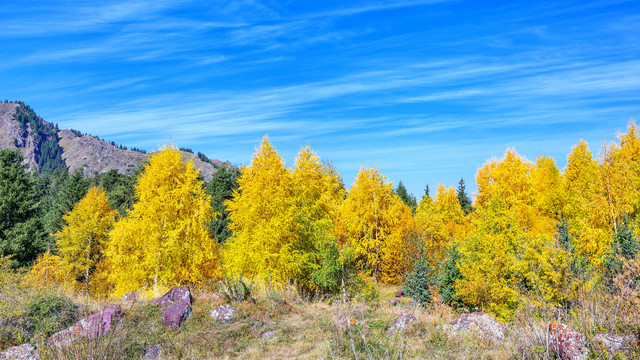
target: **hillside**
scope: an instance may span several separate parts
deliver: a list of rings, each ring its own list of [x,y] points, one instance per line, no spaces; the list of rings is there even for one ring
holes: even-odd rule
[[[0,103],[0,148],[16,148],[22,153],[29,168],[41,171],[51,171],[60,166],[65,166],[72,172],[81,168],[85,176],[90,176],[96,173],[105,173],[113,169],[124,174],[130,174],[134,171],[147,159],[149,155],[139,151],[129,150],[91,135],[68,129],[60,129],[35,114],[28,106],[18,103]],[[212,158],[207,162],[196,155],[188,152],[182,152],[186,159],[192,159],[196,168],[201,168],[201,174],[205,180],[210,180],[217,167],[222,166],[232,166],[228,161],[224,162]],[[24,115],[17,117],[17,112]],[[17,118],[23,119],[22,123]]]

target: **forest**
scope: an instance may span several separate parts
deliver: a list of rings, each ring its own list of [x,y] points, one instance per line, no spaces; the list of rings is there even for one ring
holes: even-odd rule
[[[432,197],[428,190],[417,203],[400,182],[396,188],[377,168],[362,168],[348,191],[336,170],[308,147],[302,148],[290,169],[265,136],[249,165],[240,169],[221,167],[210,182],[204,183],[192,163],[184,161],[178,149],[169,145],[156,153],[132,176],[111,172],[88,179],[62,170],[40,174],[26,172],[19,153],[5,149],[0,154],[1,203],[0,248],[6,263],[23,268],[37,281],[69,287],[93,297],[117,297],[136,290],[156,295],[175,285],[205,286],[224,279],[258,287],[293,286],[301,293],[337,294],[343,289],[355,293],[372,282],[400,284],[420,302],[429,303],[436,294],[453,307],[479,308],[507,320],[524,300],[560,305],[570,303],[579,288],[621,295],[634,290],[638,279],[638,207],[640,203],[640,137],[635,122],[614,142],[603,145],[596,157],[584,141],[579,141],[568,155],[566,167],[561,171],[551,157],[539,156],[533,163],[509,148],[501,159],[490,159],[477,172],[478,191],[472,204],[462,179],[457,190],[440,184]]]

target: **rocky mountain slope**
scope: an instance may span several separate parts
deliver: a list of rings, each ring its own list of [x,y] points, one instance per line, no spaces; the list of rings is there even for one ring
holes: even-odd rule
[[[62,150],[61,157],[67,168],[71,171],[81,168],[85,176],[91,176],[96,173],[104,173],[115,168],[119,173],[129,174],[136,170],[150,155],[138,151],[128,150],[111,143],[90,135],[83,135],[75,131],[65,129],[60,130],[52,124],[43,120],[31,111],[31,117],[21,122],[13,115],[18,113],[30,113],[24,109],[32,110],[22,104],[10,102],[0,104],[0,148],[17,148],[22,154],[30,169],[36,169],[41,172],[48,162],[48,156],[54,157],[49,149],[54,147]],[[186,159],[192,159],[195,166],[201,169],[201,174],[205,180],[210,180],[217,167],[222,166],[233,166],[228,162],[212,159],[204,161],[196,155],[188,152],[182,152]]]

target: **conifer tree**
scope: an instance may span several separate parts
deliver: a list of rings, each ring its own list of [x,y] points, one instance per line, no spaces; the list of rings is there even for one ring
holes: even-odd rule
[[[182,155],[175,147],[168,146],[153,155],[139,177],[136,186],[136,202],[123,218],[118,220],[109,234],[109,240],[105,253],[109,274],[109,280],[114,286],[114,294],[117,296],[143,288],[150,290],[156,295],[165,289],[185,282],[197,283],[210,279],[217,279],[219,275],[218,251],[215,240],[210,236],[207,224],[212,214],[209,196],[203,191],[203,183],[199,178],[199,172],[195,169],[191,160],[185,162]]]
[[[270,280],[277,283],[285,283],[296,278],[300,273],[302,258],[300,252],[295,249],[296,229],[295,217],[296,213],[295,198],[292,193],[292,176],[266,135],[256,152],[250,165],[242,169],[238,182],[238,189],[234,191],[233,198],[225,203],[229,212],[230,227],[234,235],[225,243],[225,271],[229,271],[232,276],[242,276],[265,283]]]
[[[234,191],[238,188],[238,178],[240,175],[240,170],[235,167],[228,167],[224,166],[217,169],[214,173],[211,180],[206,184],[206,193],[211,196],[211,203],[213,211],[222,214],[219,216],[210,220],[209,228],[212,235],[219,243],[224,243],[232,234],[229,225],[228,212],[226,206],[224,205],[225,201],[232,199]]]
[[[63,219],[66,224],[61,231],[54,234],[60,256],[64,262],[68,264],[75,277],[83,277],[85,288],[85,296],[89,296],[90,275],[95,270],[97,263],[103,259],[103,250],[109,231],[115,222],[116,212],[110,207],[106,193],[100,188],[92,187],[85,196],[74,206],[73,210],[64,215]]]
[[[320,271],[322,264],[327,264],[338,259],[326,259],[326,257],[335,255],[336,233],[336,222],[338,221],[340,206],[345,196],[344,185],[334,168],[321,162],[317,154],[307,146],[301,150],[296,159],[292,177],[293,195],[295,199],[296,212],[295,216],[296,232],[295,248],[303,255],[301,274],[302,284],[313,288],[315,284],[310,283],[316,271]]]
[[[395,194],[399,196],[402,201],[414,212],[417,205],[417,202],[414,196],[408,193],[406,188],[402,182],[403,181],[399,181],[398,185],[394,192],[395,192]]]
[[[360,267],[369,271],[374,277],[378,277],[380,281],[394,283],[399,281],[404,273],[405,262],[402,257],[406,238],[413,229],[413,220],[409,209],[393,191],[391,184],[385,176],[380,174],[378,170],[374,168],[370,169],[363,167],[358,174],[347,199],[342,205],[342,216],[349,239],[352,244],[359,259]]]
[[[472,211],[472,202],[467,193],[466,192],[466,188],[465,184],[464,179],[461,178],[456,192],[457,197],[460,205],[465,214],[467,214]]]

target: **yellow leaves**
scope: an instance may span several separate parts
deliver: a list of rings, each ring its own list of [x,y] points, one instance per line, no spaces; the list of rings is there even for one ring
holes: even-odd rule
[[[63,216],[63,219],[67,225],[60,231],[54,235],[61,258],[68,264],[76,275],[83,275],[94,267],[101,260],[103,247],[109,231],[114,223],[117,213],[110,207],[106,193],[100,188],[92,187],[83,198],[74,206],[73,210]]]
[[[254,155],[251,165],[242,169],[238,182],[239,186],[232,200],[226,203],[229,212],[230,226],[234,236],[227,242],[224,256],[226,269],[234,274],[266,281],[271,277],[275,282],[285,282],[299,274],[300,256],[293,247],[295,240],[295,224],[296,204],[292,192],[292,176],[290,171],[285,168],[284,162],[273,147],[266,136]]]
[[[439,184],[435,198],[425,197],[419,205],[414,217],[417,228],[423,239],[428,250],[431,255],[433,265],[439,262],[442,258],[449,243],[454,236],[458,236],[464,234],[466,230],[465,225],[465,218],[453,186],[447,189],[443,184]]]
[[[355,181],[350,190],[349,196],[342,206],[342,219],[349,237],[361,262],[361,266],[371,271],[375,277],[380,269],[379,279],[384,282],[398,282],[404,272],[402,254],[407,234],[413,230],[413,221],[410,210],[392,190],[392,185],[385,176],[380,174],[376,168],[367,169],[363,167],[357,176]]]
[[[164,288],[186,282],[197,283],[207,279],[216,279],[219,275],[219,269],[217,245],[210,235],[206,224],[212,214],[209,196],[205,194],[202,183],[192,161],[184,162],[181,153],[173,147],[166,147],[153,155],[138,180],[136,195],[137,202],[124,218],[118,221],[109,235],[110,241],[106,252],[109,268],[109,279],[114,285],[114,294],[119,295],[144,288],[157,293]]]

